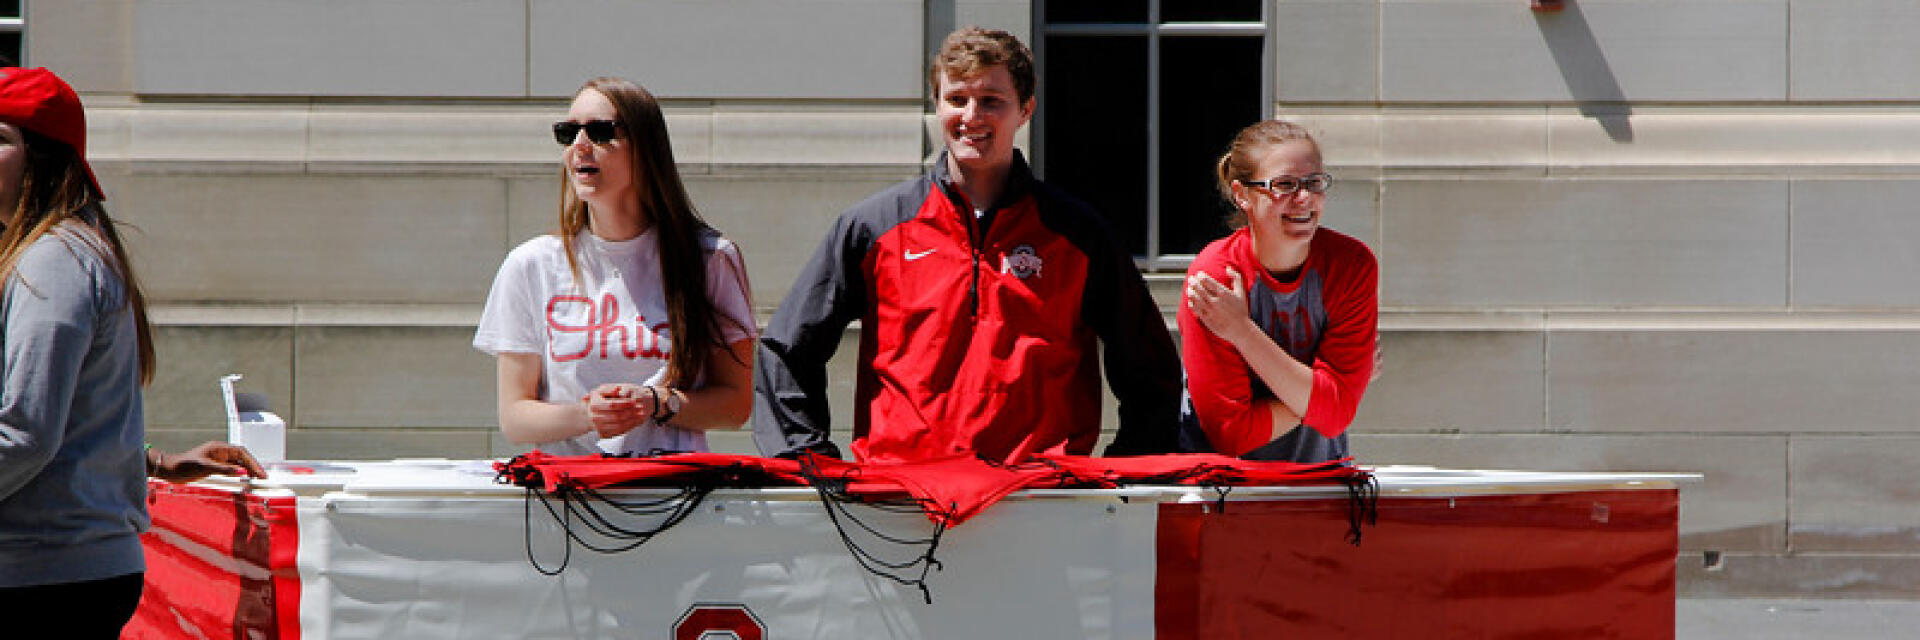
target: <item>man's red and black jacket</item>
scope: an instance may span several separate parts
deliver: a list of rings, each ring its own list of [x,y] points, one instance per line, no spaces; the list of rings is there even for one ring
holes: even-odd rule
[[[1000,201],[977,218],[963,196],[949,184],[944,154],[928,174],[878,192],[842,214],[764,331],[756,363],[755,441],[764,455],[792,455],[807,449],[839,456],[829,437],[826,367],[850,321],[862,321],[852,450],[862,460],[912,460],[972,452],[990,460],[1016,460],[1033,453],[1090,454],[1098,436],[1100,419],[1100,356],[1094,345],[1104,344],[1106,375],[1119,403],[1120,428],[1107,455],[1171,452],[1176,446],[1181,366],[1169,332],[1129,254],[1116,242],[1106,222],[1085,203],[1035,179],[1017,151]]]

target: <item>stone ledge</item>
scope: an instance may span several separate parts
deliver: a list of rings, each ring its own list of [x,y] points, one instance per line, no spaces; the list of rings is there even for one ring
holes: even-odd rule
[[[88,96],[90,160],[143,173],[271,172],[359,173],[386,172],[548,174],[559,155],[546,127],[564,112],[564,105],[549,100],[451,101],[161,101]],[[863,173],[917,173],[928,145],[925,106],[919,101],[808,101],[724,100],[720,101],[671,101],[664,106],[676,157],[691,174],[723,174],[740,171],[820,170],[823,166]]]
[[[1913,554],[1853,555],[1720,555],[1715,563],[1703,553],[1682,553],[1675,572],[1680,597],[1739,597],[1743,598],[1796,597],[1847,599],[1889,599],[1912,600],[1920,590],[1920,548]]]
[[[1400,309],[1382,309],[1380,327],[1388,331],[1920,331],[1920,313],[1907,311],[1801,310],[1796,311],[1649,309],[1619,310],[1491,310],[1483,311]]]
[[[481,305],[435,304],[357,304],[217,305],[155,304],[149,312],[154,324],[165,326],[354,326],[386,327],[423,326],[427,327],[476,326],[482,309]]]
[[[1616,118],[1633,132],[1629,140],[1614,140],[1602,121],[1617,116],[1584,114],[1575,106],[1427,105],[1372,107],[1280,103],[1275,111],[1310,126],[1326,147],[1328,166],[1353,179],[1396,177],[1528,178],[1545,177],[1777,178],[1783,175],[1828,178],[1887,178],[1920,174],[1920,113],[1874,105],[1757,105],[1635,106]],[[522,170],[550,165],[554,153],[544,128],[562,108],[555,100],[282,100],[172,101],[89,94],[90,158],[99,163],[129,163],[141,171],[208,170],[214,166],[257,171],[294,163],[309,171],[378,171],[393,167],[434,172]],[[937,132],[921,101],[671,100],[666,107],[677,156],[691,172],[843,168],[890,171],[923,164]],[[1017,134],[1025,147],[1027,128]]]
[[[1346,175],[1442,175],[1516,177],[1559,175],[1602,177],[1610,175],[1674,177],[1677,170],[1691,176],[1846,176],[1879,177],[1920,173],[1920,113],[1873,104],[1718,104],[1620,107],[1620,113],[1587,113],[1577,106],[1481,103],[1446,106],[1420,104],[1379,106],[1278,103],[1274,112],[1307,125],[1326,147],[1327,164]]]
[[[1521,309],[1477,311],[1442,309],[1384,308],[1379,315],[1382,332],[1455,331],[1920,331],[1920,311],[1855,311],[1831,310],[1777,311],[1696,310],[1561,310]],[[170,326],[476,326],[482,304],[224,304],[156,303],[149,310],[154,324]],[[1177,295],[1181,275],[1149,274],[1149,286],[1157,298]],[[763,305],[756,313],[763,327],[775,307]],[[1162,302],[1162,310],[1171,320],[1173,307]],[[858,330],[857,320],[848,329]]]
[[[150,306],[150,320],[157,326],[180,327],[476,327],[483,307],[479,304],[215,304],[161,303]],[[758,310],[757,320],[763,327],[774,310],[769,308]],[[848,328],[849,333],[858,332],[858,321]]]

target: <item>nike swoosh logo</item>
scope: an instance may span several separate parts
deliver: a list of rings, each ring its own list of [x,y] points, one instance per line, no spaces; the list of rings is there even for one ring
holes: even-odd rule
[[[908,251],[904,253],[904,259],[908,261],[914,261],[925,257],[935,252],[935,249],[930,249],[919,252]]]

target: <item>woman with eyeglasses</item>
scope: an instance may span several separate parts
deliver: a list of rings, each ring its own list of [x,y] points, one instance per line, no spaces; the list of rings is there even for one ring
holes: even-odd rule
[[[1180,433],[1183,450],[1217,452],[1251,459],[1320,462],[1349,457],[1345,433],[1376,367],[1377,263],[1371,251],[1356,238],[1319,226],[1332,177],[1324,171],[1319,147],[1305,129],[1291,122],[1267,120],[1240,130],[1216,168],[1219,192],[1235,207],[1231,235],[1208,244],[1191,265],[1178,315],[1188,389]]]
[[[7,620],[7,637],[115,638],[134,613],[142,593],[145,562],[140,533],[148,527],[146,477],[184,483],[216,473],[262,477],[266,474],[242,447],[209,442],[181,455],[167,455],[146,446],[141,388],[152,379],[156,365],[145,303],[114,221],[103,206],[105,197],[85,157],[86,117],[76,92],[48,69],[0,68],[0,619]],[[78,607],[84,615],[52,616]]]
[[[697,215],[678,173],[661,107],[645,89],[623,78],[591,79],[577,92],[565,119],[552,125],[555,139],[563,147],[558,232],[529,240],[510,252],[498,272],[472,344],[497,358],[498,421],[508,439],[558,455],[639,454],[708,450],[704,430],[738,428],[751,409],[751,360],[756,332],[746,271],[738,248]]]

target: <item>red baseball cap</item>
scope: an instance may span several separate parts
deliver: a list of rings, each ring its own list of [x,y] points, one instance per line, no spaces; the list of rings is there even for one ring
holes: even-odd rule
[[[86,159],[86,133],[85,114],[77,93],[64,81],[46,68],[10,68],[0,68],[0,122],[6,122],[68,145],[76,151],[83,169],[87,174],[95,196],[104,201],[104,192]]]

